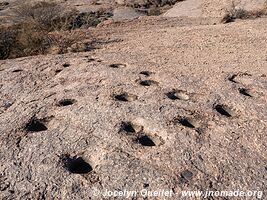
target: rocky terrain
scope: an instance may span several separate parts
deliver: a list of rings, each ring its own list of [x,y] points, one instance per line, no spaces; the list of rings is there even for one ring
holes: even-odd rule
[[[195,14],[184,16],[167,16],[185,4],[192,5],[189,0],[177,4],[163,16],[151,17],[143,16],[135,19],[117,22],[111,21],[101,23],[98,27],[88,29],[88,33],[102,39],[96,48],[86,52],[55,55],[43,55],[4,60],[0,61],[0,199],[127,199],[123,197],[105,195],[105,191],[157,191],[164,190],[173,192],[173,196],[143,196],[139,194],[128,199],[204,199],[204,197],[183,197],[181,192],[186,190],[213,191],[238,190],[245,191],[262,191],[262,196],[244,196],[236,199],[266,199],[267,142],[267,77],[267,39],[266,18],[239,20],[225,24],[221,23],[221,14],[208,16],[204,4],[199,4],[200,11],[192,10]],[[208,199],[235,199],[231,197],[209,197]],[[211,5],[211,1],[202,1],[207,5]]]

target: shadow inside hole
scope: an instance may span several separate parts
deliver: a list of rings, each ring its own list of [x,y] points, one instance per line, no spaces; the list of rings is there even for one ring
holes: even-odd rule
[[[235,74],[231,76],[227,79],[230,81],[234,83],[236,83],[238,82],[234,79],[238,76]]]
[[[62,70],[63,69],[59,69],[55,71],[56,74],[60,73]]]
[[[64,63],[62,66],[66,68],[70,66],[70,64],[68,63]]]
[[[22,72],[24,70],[20,69],[17,69],[12,71],[13,73]]]
[[[123,68],[127,66],[124,64],[112,64],[110,65],[109,66],[109,67],[114,68]]]
[[[125,92],[126,93],[123,93],[116,95],[113,96],[116,101],[121,101],[125,102],[129,101],[130,102],[138,99],[138,98],[137,96],[133,94],[129,94]]]
[[[144,135],[140,136],[137,140],[137,142],[144,146],[150,146],[148,147],[156,146],[156,145],[151,138],[146,135]]]
[[[128,100],[128,94],[127,93],[123,93],[123,94],[116,95],[114,96],[115,100],[120,101],[122,101],[127,102]]]
[[[157,85],[158,83],[156,81],[150,80],[143,80],[139,82],[140,85],[145,86]]]
[[[179,118],[179,123],[184,126],[190,128],[195,128],[195,126],[190,122],[191,121],[185,118],[181,118],[180,120]]]
[[[144,183],[143,186],[143,188],[148,188],[149,186],[149,184],[148,183]]]
[[[166,95],[169,99],[174,100],[178,100],[179,99],[176,95],[176,93],[177,92],[174,91],[166,93]]]
[[[77,101],[73,99],[63,99],[58,102],[58,106],[61,107],[72,105]]]
[[[135,133],[136,132],[133,126],[130,122],[122,122],[121,127],[121,131],[123,131],[129,133]]]
[[[42,121],[35,118],[31,119],[26,125],[25,130],[29,132],[39,132],[47,130],[47,128],[43,122],[40,122]]]
[[[93,170],[92,166],[85,161],[84,160],[83,158],[79,157],[74,157],[72,158],[67,155],[65,156],[64,156],[62,160],[63,160],[63,164],[64,168],[68,170],[69,172],[77,174],[85,174],[91,172]]]
[[[243,88],[239,88],[239,93],[245,96],[252,97],[252,96],[249,91],[248,89]]]
[[[149,76],[153,73],[152,72],[146,71],[141,71],[140,74],[141,74],[148,77]]]
[[[86,61],[88,62],[92,62],[96,60],[94,58],[90,58]]]
[[[231,117],[232,115],[226,110],[225,106],[221,105],[216,105],[214,108],[218,113],[222,115],[227,117]]]

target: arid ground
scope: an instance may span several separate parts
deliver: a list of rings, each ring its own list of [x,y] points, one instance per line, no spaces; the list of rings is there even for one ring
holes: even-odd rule
[[[210,197],[206,199],[267,199],[267,134],[267,17],[239,20],[228,23],[222,23],[222,14],[215,15],[207,10],[213,8],[223,11],[209,1],[203,1],[199,8],[192,9],[192,13],[187,16],[175,16],[175,10],[184,10],[179,5],[193,5],[189,0],[177,4],[165,14],[158,16],[143,16],[128,20],[115,21],[111,19],[87,30],[88,34],[101,39],[95,48],[86,52],[54,55],[52,54],[1,60],[0,68],[0,199],[60,199],[64,200],[97,199],[127,199],[126,197],[105,196],[105,191],[155,191],[166,190],[176,194],[170,197],[164,196],[143,196],[139,194],[128,199],[204,199],[204,197],[182,197],[182,191],[194,190],[199,191],[261,191],[262,195],[235,197]]]

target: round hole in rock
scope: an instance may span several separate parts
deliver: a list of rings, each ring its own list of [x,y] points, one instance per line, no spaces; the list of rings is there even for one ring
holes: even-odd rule
[[[179,123],[184,126],[190,128],[195,128],[195,126],[191,123],[189,119],[185,118],[181,118],[180,120],[179,118]]]
[[[189,95],[187,94],[188,93],[182,90],[173,90],[167,93],[166,94],[167,97],[172,100],[182,100],[186,101],[190,99]]]
[[[63,157],[63,164],[64,168],[68,170],[69,172],[77,174],[85,174],[91,172],[93,170],[92,166],[85,161],[82,157],[74,157],[72,158],[67,155]]]
[[[152,72],[146,71],[141,71],[140,74],[141,74],[148,77],[149,76],[153,73]]]
[[[62,107],[71,105],[75,103],[77,101],[73,99],[63,99],[58,102],[58,106]]]
[[[217,104],[219,105],[217,105],[213,108],[220,114],[227,117],[232,117],[232,116],[229,112],[228,110],[230,110],[223,105]]]
[[[233,75],[229,77],[228,76],[228,80],[234,83],[238,83],[237,82],[235,79],[237,76],[237,74],[235,74]]]
[[[58,69],[54,72],[57,74],[61,72],[62,70],[63,69]]]
[[[122,122],[121,127],[121,131],[124,131],[128,133],[135,133],[136,132],[133,126],[130,122]]]
[[[127,102],[128,100],[128,95],[125,93],[117,95],[114,96],[115,100],[119,101],[123,101]]]
[[[148,188],[149,186],[149,184],[148,183],[144,183],[143,186],[144,188]]]
[[[245,96],[252,97],[252,95],[251,95],[249,90],[244,88],[239,88],[239,93]]]
[[[118,101],[122,101],[126,102],[129,101],[133,101],[137,99],[138,97],[136,95],[125,93],[120,93],[122,94],[114,95],[114,99]]]
[[[26,128],[25,126],[26,131],[33,132],[38,132],[47,130],[47,128],[44,123],[43,123],[39,120],[35,118],[31,119],[26,125]]]
[[[148,146],[153,147],[151,146],[156,146],[152,139],[147,136],[148,135],[144,135],[140,137],[139,136],[138,141],[139,143],[144,146]]]
[[[157,85],[158,83],[156,81],[150,80],[143,80],[139,82],[140,85],[145,86]]]
[[[24,70],[20,69],[15,69],[17,70],[13,70],[12,72],[17,73],[18,72],[22,72]]]
[[[127,66],[124,64],[112,64],[110,65],[109,66],[109,67],[114,68],[123,68]]]
[[[176,96],[176,92],[175,91],[171,91],[171,92],[166,93],[166,95],[169,99],[174,100],[180,99]]]
[[[88,62],[92,62],[96,60],[93,58],[88,58],[87,62],[88,60]]]
[[[62,66],[66,68],[70,66],[70,64],[68,63],[64,63]]]

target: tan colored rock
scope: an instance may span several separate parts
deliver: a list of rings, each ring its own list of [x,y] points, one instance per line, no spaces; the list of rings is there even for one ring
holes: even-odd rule
[[[227,11],[228,10],[230,10],[233,6],[238,9],[239,8],[245,9],[245,10],[249,11],[253,11],[261,9],[266,7],[266,1],[264,0],[237,0],[233,1],[229,0],[185,0],[187,1],[183,1],[179,2],[172,8],[162,15],[166,17],[185,17],[183,16],[192,17],[223,17]]]
[[[182,191],[210,190],[215,191],[244,191],[257,190],[254,197],[248,199],[263,199],[266,192],[267,101],[266,56],[267,43],[266,18],[239,21],[228,24],[213,24],[218,19],[187,18],[140,17],[139,19],[115,23],[86,30],[95,40],[98,47],[90,51],[55,55],[44,55],[4,60],[0,62],[0,199],[62,199],[66,200],[87,199],[99,200],[106,199],[126,199],[126,197],[106,196],[105,191],[138,191],[138,196],[131,196],[132,199],[182,199]],[[144,189],[151,191],[167,190],[176,192],[175,196],[146,197],[139,194]],[[73,49],[79,49],[74,44]]]

